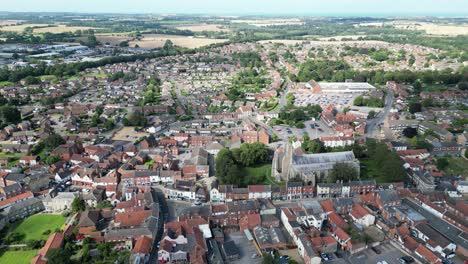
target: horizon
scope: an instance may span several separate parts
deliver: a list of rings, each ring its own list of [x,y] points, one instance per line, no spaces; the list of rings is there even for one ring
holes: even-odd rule
[[[221,16],[225,15],[238,16],[328,16],[343,16],[350,17],[368,16],[372,17],[393,16],[401,17],[406,16],[438,16],[449,17],[460,16],[464,17],[468,16],[468,2],[461,0],[451,0],[449,5],[445,0],[425,0],[423,6],[420,0],[382,0],[378,1],[368,0],[330,0],[326,2],[314,0],[291,0],[287,2],[271,0],[240,0],[229,2],[222,2],[214,0],[202,0],[198,1],[182,0],[176,0],[162,3],[158,0],[122,0],[118,1],[106,0],[95,1],[85,0],[70,4],[59,0],[19,0],[3,3],[0,12],[29,13],[65,13],[88,14],[147,14],[162,15],[166,14],[185,15],[204,15]]]

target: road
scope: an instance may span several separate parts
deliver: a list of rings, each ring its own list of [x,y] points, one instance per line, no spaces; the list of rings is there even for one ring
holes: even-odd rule
[[[457,244],[461,245],[465,248],[468,248],[468,241],[461,237],[462,231],[456,227],[441,219],[437,217],[420,206],[417,202],[406,199],[403,199],[403,203],[409,206],[425,217],[428,220],[428,224],[442,234],[448,239],[452,241]]]
[[[392,90],[388,89],[387,90],[387,94],[385,98],[385,102],[384,107],[380,113],[373,119],[372,119],[367,122],[366,131],[366,136],[369,137],[374,137],[378,136],[378,132],[379,124],[383,123],[389,114],[393,104],[394,98],[394,94]]]

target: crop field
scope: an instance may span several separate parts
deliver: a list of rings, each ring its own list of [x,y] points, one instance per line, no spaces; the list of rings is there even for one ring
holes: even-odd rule
[[[218,32],[226,32],[230,31],[229,29],[225,28],[224,29],[221,25],[209,24],[196,24],[192,25],[187,25],[175,27],[180,30],[189,30],[193,32],[211,31]]]
[[[79,30],[85,30],[94,29],[91,27],[81,27],[73,26],[61,25],[57,25],[57,26],[42,28],[38,28],[33,31],[35,33],[48,33],[46,32],[52,33],[56,33],[73,32]]]
[[[130,34],[125,34],[114,33],[110,34],[96,34],[96,37],[98,41],[104,44],[117,45],[124,41],[127,41],[133,39],[132,35]]]
[[[451,36],[464,35],[468,34],[468,24],[457,24],[453,23],[449,24],[443,24],[423,22],[413,21],[393,21],[391,22],[380,22],[362,23],[359,25],[363,26],[378,27],[382,27],[390,25],[394,27],[399,29],[424,31],[430,35],[438,35]]]
[[[40,34],[49,32],[50,33],[56,33],[73,32],[77,30],[86,30],[93,29],[90,27],[79,27],[69,26],[61,24],[59,25],[53,25],[49,26],[48,24],[23,24],[21,25],[5,26],[0,28],[0,31],[22,32],[28,27],[38,27],[40,28],[35,28],[32,33]]]
[[[23,22],[22,20],[0,20],[0,26],[11,26],[16,25]]]
[[[49,25],[45,24],[21,24],[21,25],[3,26],[0,29],[0,31],[19,32],[23,32],[27,27],[45,27]]]
[[[138,45],[139,47],[151,49],[164,47],[166,40],[171,40],[174,45],[186,48],[196,48],[213,44],[228,41],[224,39],[197,38],[195,37],[176,35],[149,34],[145,36],[140,40],[131,41],[128,45],[132,46]]]
[[[274,26],[295,25],[302,25],[305,23],[299,19],[263,19],[261,20],[233,20],[232,23],[243,24],[247,24],[253,26],[259,27]]]

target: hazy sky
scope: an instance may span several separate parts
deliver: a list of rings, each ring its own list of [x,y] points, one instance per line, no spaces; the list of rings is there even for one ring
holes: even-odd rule
[[[121,13],[191,13],[214,14],[330,14],[351,15],[355,14],[362,15],[400,15],[404,14],[417,15],[468,15],[468,0],[0,0],[0,11],[40,11],[59,12],[63,11],[70,12],[93,12],[98,13],[105,12],[112,13],[116,12]]]

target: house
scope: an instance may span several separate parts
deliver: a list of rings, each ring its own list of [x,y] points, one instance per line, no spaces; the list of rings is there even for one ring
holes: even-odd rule
[[[375,222],[375,216],[372,214],[360,204],[356,203],[353,207],[350,213],[350,215],[355,222],[365,227],[367,227],[374,224]]]
[[[226,261],[230,262],[238,260],[240,257],[240,253],[238,248],[235,244],[235,242],[231,240],[222,244],[222,252],[224,257]]]
[[[44,207],[47,212],[56,212],[65,210],[69,209],[68,210],[72,208],[71,206],[73,201],[78,195],[77,193],[71,192],[60,192],[56,194],[58,195],[52,196],[52,194],[47,195],[43,200]]]
[[[287,244],[287,240],[279,227],[268,228],[260,226],[253,227],[253,232],[257,242],[260,248],[265,251],[277,250],[281,249],[286,248]]]
[[[80,219],[77,225],[78,231],[81,234],[85,235],[91,233],[95,230],[97,230],[100,223],[102,222],[103,218],[101,214],[100,210],[86,210],[85,212],[81,213]]]
[[[401,204],[401,200],[395,190],[387,189],[389,190],[382,190],[378,191],[376,197],[376,201],[377,205],[381,208],[392,206],[396,206]]]
[[[131,259],[131,263],[135,263],[144,264],[149,263],[149,259],[151,252],[153,241],[150,237],[145,236],[141,236],[136,239],[135,245],[132,251]]]
[[[31,262],[31,264],[47,263],[47,256],[50,251],[58,249],[62,247],[64,241],[64,237],[63,233],[59,232],[55,232],[50,236],[45,244]]]
[[[351,237],[342,229],[338,227],[333,229],[332,235],[337,241],[341,246],[343,248],[344,248],[348,245],[347,244],[351,239]]]
[[[415,254],[426,261],[427,263],[432,264],[437,264],[441,263],[441,259],[435,254],[421,244],[419,244],[419,245],[414,252],[415,252]]]
[[[33,166],[37,165],[38,161],[39,161],[39,157],[37,156],[24,156],[19,159],[19,163],[24,166]]]
[[[444,258],[449,258],[454,256],[456,249],[456,244],[453,243],[443,235],[426,223],[421,223],[411,228],[412,233],[418,238],[425,242],[426,244],[425,246],[433,252],[438,254]]]

